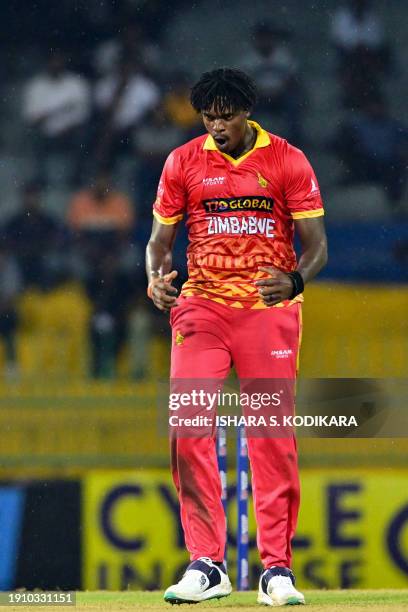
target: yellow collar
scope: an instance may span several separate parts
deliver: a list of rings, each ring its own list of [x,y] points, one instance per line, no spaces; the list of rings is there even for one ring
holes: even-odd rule
[[[208,150],[213,150],[217,151],[224,157],[230,161],[236,166],[249,156],[252,152],[258,148],[266,147],[270,145],[270,139],[268,134],[259,124],[254,121],[248,121],[249,125],[255,128],[257,132],[257,137],[254,145],[252,149],[240,157],[236,159],[225,153],[219,151],[212,136],[209,134],[204,142],[203,149]]]

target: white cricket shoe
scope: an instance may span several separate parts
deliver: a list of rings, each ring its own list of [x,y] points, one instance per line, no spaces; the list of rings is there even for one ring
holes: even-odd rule
[[[282,567],[273,566],[263,572],[260,578],[257,602],[264,605],[274,606],[295,605],[305,604],[305,600],[304,595],[295,589],[295,579],[294,575],[290,569]]]
[[[190,563],[180,581],[176,584],[171,586],[165,591],[164,600],[172,604],[190,603],[194,603],[216,598],[218,599],[230,595],[232,588],[231,583],[226,572],[224,565],[217,565],[210,559],[206,557],[203,557]]]

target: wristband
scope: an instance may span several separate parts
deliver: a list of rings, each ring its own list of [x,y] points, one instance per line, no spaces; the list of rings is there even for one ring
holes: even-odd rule
[[[298,295],[302,293],[304,289],[304,283],[303,279],[301,275],[298,271],[294,271],[289,273],[288,272],[288,276],[291,278],[293,285],[293,289],[292,293],[289,298],[289,299],[293,299]]]

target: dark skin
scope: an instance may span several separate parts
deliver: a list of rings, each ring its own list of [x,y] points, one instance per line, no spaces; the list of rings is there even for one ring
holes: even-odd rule
[[[323,217],[316,217],[318,218],[300,219],[294,220],[295,230],[300,239],[301,245],[301,256],[298,263],[297,270],[301,275],[305,284],[314,278],[327,262],[327,242],[323,219]],[[292,279],[284,272],[272,266],[260,267],[259,270],[264,271],[270,277],[256,281],[255,284],[258,288],[260,297],[266,306],[272,306],[286,299],[290,299],[293,289]]]
[[[160,311],[167,312],[177,304],[177,290],[172,284],[178,273],[172,269],[172,251],[177,232],[178,223],[171,225],[164,225],[154,220],[152,232],[146,251],[146,269],[153,302]],[[245,111],[217,113],[212,109],[202,113],[204,125],[213,138],[219,151],[235,158],[242,156],[254,146],[257,132],[246,122],[250,114]],[[327,262],[327,242],[323,217],[294,220],[295,228],[301,243],[301,256],[296,270],[301,274],[305,284],[314,278]],[[292,279],[286,273],[272,266],[263,266],[258,269],[265,273],[265,278],[255,282],[260,298],[266,306],[272,306],[291,297],[293,289]]]
[[[240,111],[234,112],[226,110],[217,113],[213,107],[210,110],[202,112],[202,117],[204,125],[208,133],[212,136],[219,151],[228,155],[236,159],[252,149],[255,143],[257,134],[256,131],[247,121],[250,113],[246,111]]]
[[[175,270],[171,270],[172,260],[172,251],[179,223],[172,225],[164,225],[158,222],[154,218],[152,232],[146,251],[146,270],[150,287],[152,291],[151,296],[156,307],[163,312],[168,312],[172,307],[177,306],[177,289],[171,284],[179,273]]]

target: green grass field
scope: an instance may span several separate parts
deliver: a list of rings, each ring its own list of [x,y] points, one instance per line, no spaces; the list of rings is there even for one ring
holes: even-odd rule
[[[75,609],[94,611],[128,611],[137,612],[141,610],[159,611],[170,610],[184,612],[192,610],[196,612],[209,611],[228,612],[234,609],[238,609],[242,612],[258,609],[267,609],[256,604],[256,593],[254,592],[236,593],[225,599],[195,605],[171,606],[163,601],[161,592],[85,592],[77,593],[77,604]],[[351,591],[306,591],[307,608],[314,611],[336,611],[349,610],[353,612],[366,611],[373,608],[379,612],[392,612],[408,611],[408,590]],[[38,607],[8,607],[8,610],[20,611],[25,610],[38,610]],[[47,611],[61,612],[64,608],[68,612],[72,607],[45,607]],[[299,607],[299,610],[307,609]]]
[[[206,603],[178,606],[172,606],[164,602],[162,598],[162,593],[143,593],[139,592],[115,593],[98,592],[90,593],[79,593],[77,597],[77,607],[89,610],[148,610],[152,611],[175,610],[185,611],[194,610],[198,612],[210,610],[220,612],[238,609],[242,612],[257,609],[268,609],[256,604],[256,591],[243,593],[235,593],[227,598]],[[374,608],[381,612],[391,610],[398,612],[403,610],[408,611],[408,590],[402,591],[310,591],[305,593],[308,606],[311,610],[334,610],[338,611],[351,609],[355,612]]]

